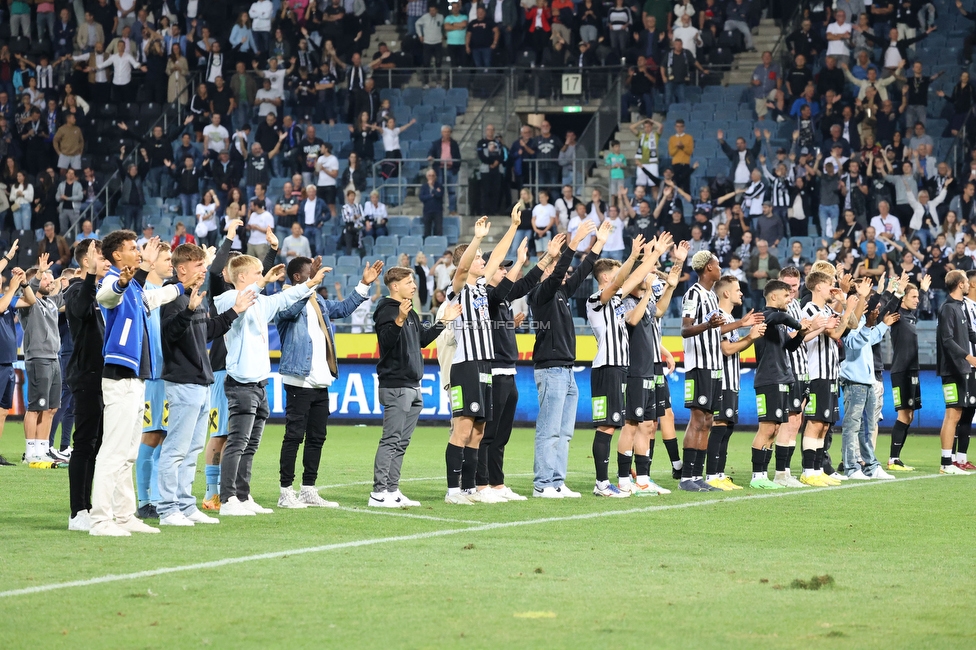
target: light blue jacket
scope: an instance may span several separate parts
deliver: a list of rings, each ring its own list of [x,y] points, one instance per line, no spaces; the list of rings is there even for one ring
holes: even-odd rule
[[[857,329],[851,331],[843,337],[846,356],[840,367],[840,379],[856,383],[870,385],[874,385],[874,360],[872,346],[881,341],[889,327],[881,321],[873,329],[865,326],[866,319],[862,316]]]

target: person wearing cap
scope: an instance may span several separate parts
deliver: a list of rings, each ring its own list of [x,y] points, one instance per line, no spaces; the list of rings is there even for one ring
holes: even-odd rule
[[[151,223],[147,223],[144,227],[142,236],[138,239],[136,243],[137,247],[141,249],[154,235],[154,227]]]

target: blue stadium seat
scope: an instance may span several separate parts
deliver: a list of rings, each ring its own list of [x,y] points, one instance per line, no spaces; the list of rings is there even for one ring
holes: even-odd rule
[[[423,223],[421,219],[417,218],[412,220],[411,225],[410,232],[410,236],[423,238],[424,231],[424,227]]]
[[[401,248],[405,247],[410,248],[414,250],[421,248],[424,244],[423,237],[418,237],[411,235],[401,238],[400,243]]]
[[[431,248],[438,249],[441,254],[448,246],[448,241],[446,236],[428,236],[424,241],[424,249]]]
[[[343,255],[338,258],[336,268],[336,273],[357,273],[361,265],[361,261],[358,255]]]
[[[394,247],[398,246],[399,240],[398,236],[396,234],[390,235],[379,236],[375,238],[375,245],[391,245]]]
[[[410,235],[411,217],[392,216],[388,218],[387,228],[390,233],[402,236]]]
[[[395,100],[399,100],[401,96],[401,90],[397,88],[385,88],[380,90],[380,99],[382,100],[387,99],[391,101],[391,105]]]
[[[336,257],[333,255],[322,255],[321,264],[325,267],[335,268],[337,264]]]
[[[441,88],[431,88],[425,92],[422,99],[422,103],[433,107],[444,106],[446,99],[447,91]]]
[[[466,112],[468,101],[468,90],[465,88],[454,88],[447,91],[446,100],[455,106],[458,114],[463,114]]]
[[[391,255],[386,258],[384,264],[385,268],[388,269],[395,266],[398,266],[398,255]]]
[[[422,104],[424,92],[421,88],[415,87],[408,87],[401,92],[401,98],[404,104],[411,107],[415,107]]]

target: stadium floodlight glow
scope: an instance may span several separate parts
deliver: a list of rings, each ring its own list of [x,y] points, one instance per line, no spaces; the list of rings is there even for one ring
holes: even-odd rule
[[[582,113],[582,106],[564,106],[562,110],[565,113]]]

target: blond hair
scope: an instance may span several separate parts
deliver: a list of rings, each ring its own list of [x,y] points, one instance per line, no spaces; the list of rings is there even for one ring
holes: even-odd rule
[[[263,266],[260,260],[250,255],[239,255],[229,260],[228,265],[228,274],[232,282],[236,282],[239,275],[244,272],[253,269],[262,270]]]
[[[699,273],[702,270],[714,259],[714,255],[710,251],[702,250],[694,254],[691,263],[692,269]]]
[[[818,260],[813,263],[811,267],[811,273],[817,272],[829,275],[833,278],[837,274],[835,266],[827,260]]]

